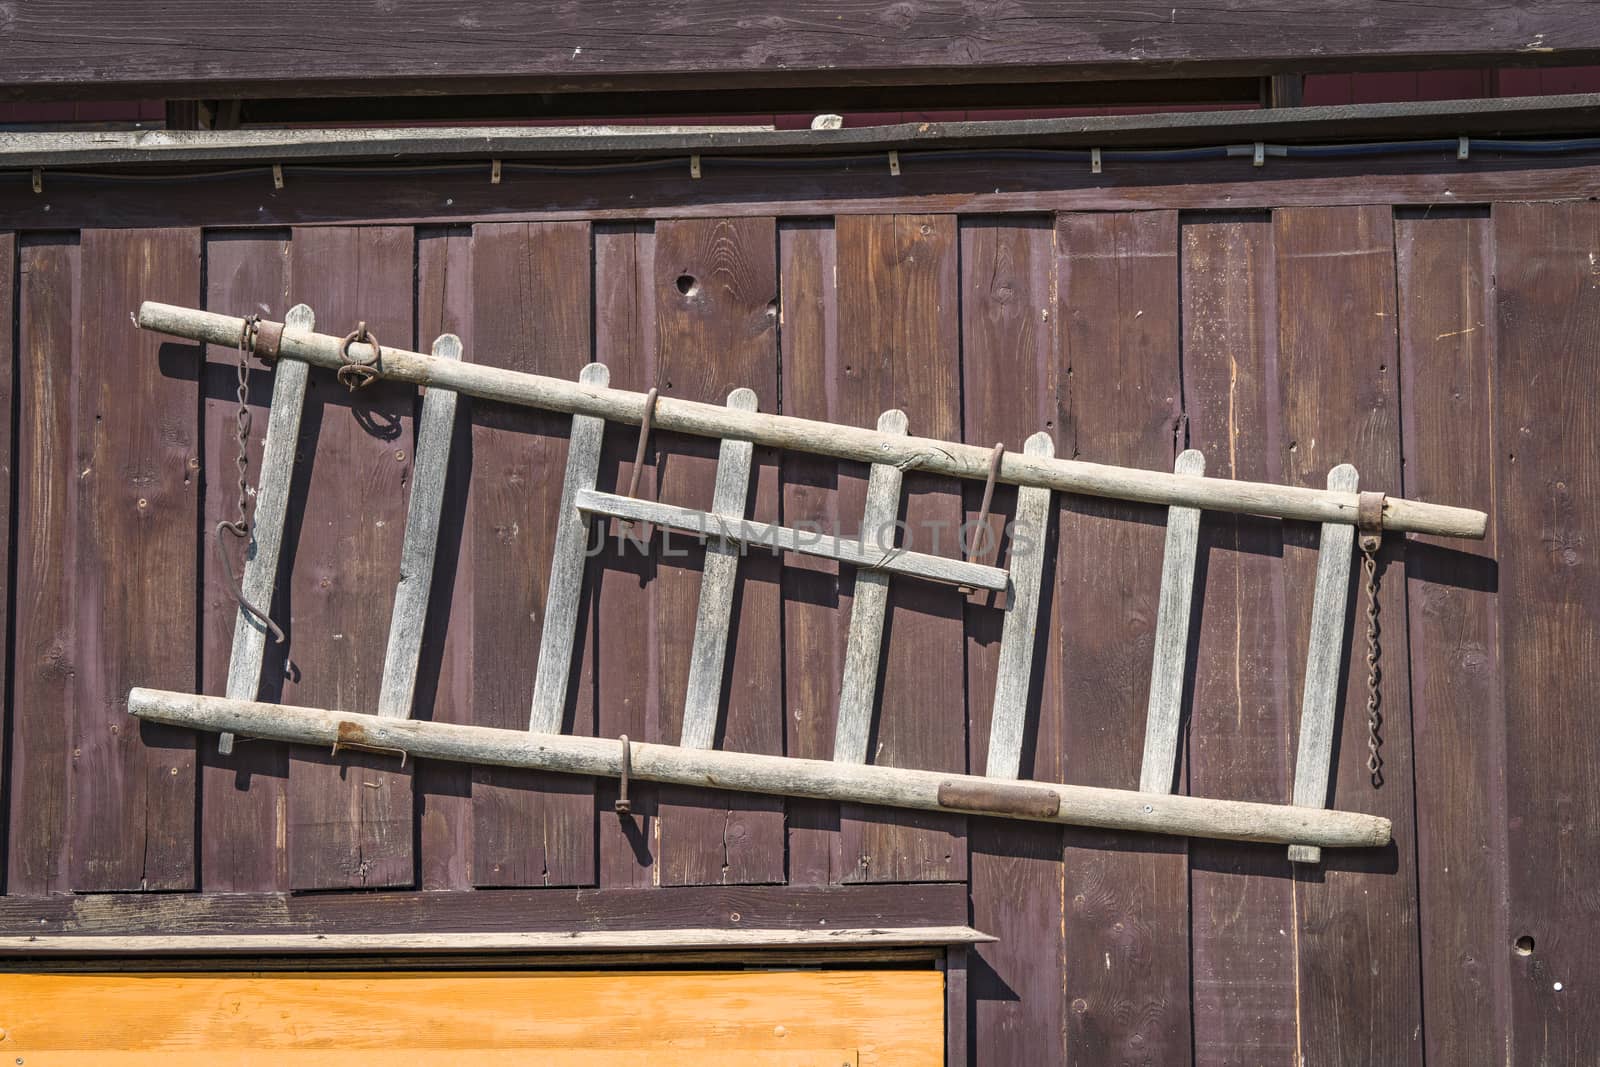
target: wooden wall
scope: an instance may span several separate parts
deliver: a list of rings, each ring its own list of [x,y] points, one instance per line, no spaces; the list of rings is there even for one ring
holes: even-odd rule
[[[625,219],[198,229],[175,199],[169,228],[31,229],[0,236],[2,451],[7,628],[4,933],[30,932],[55,894],[301,894],[317,908],[356,889],[455,899],[516,887],[529,916],[579,887],[638,890],[637,913],[670,921],[693,886],[961,885],[975,926],[1000,938],[973,958],[968,977],[972,1064],[1575,1063],[1595,1044],[1596,743],[1589,706],[1600,658],[1600,580],[1593,557],[1599,487],[1600,202],[1277,205],[1269,186],[1236,209],[981,214],[741,212]],[[210,738],[134,724],[123,711],[130,685],[221,692],[234,615],[208,539],[232,505],[233,355],[135,331],[127,314],[143,298],[274,317],[304,300],[328,333],[366,321],[386,344],[425,348],[443,330],[462,335],[468,359],[566,377],[599,358],[617,386],[711,401],[748,385],[767,409],[862,425],[899,406],[916,433],[1013,446],[1042,427],[1063,456],[1164,469],[1185,445],[1204,450],[1210,474],[1320,486],[1331,465],[1354,462],[1366,487],[1490,511],[1486,543],[1388,538],[1383,553],[1383,786],[1368,783],[1362,666],[1351,648],[1333,803],[1394,819],[1395,844],[1292,869],[1281,850],[652,787],[636,788],[631,823],[612,815],[613,783],[249,743],[225,759]],[[416,392],[382,384],[356,396],[313,372],[277,614],[291,641],[268,658],[267,696],[364,711],[374,704],[410,481]],[[564,418],[463,400],[416,715],[504,727],[526,722],[566,431]],[[1025,777],[1136,787],[1165,519],[1160,509],[1058,496]],[[1315,557],[1315,530],[1306,524],[1206,515],[1181,787],[1203,795],[1287,801]],[[722,744],[744,750],[827,757],[853,576],[830,565],[753,558],[743,569]],[[677,737],[702,552],[679,538],[682,557],[610,546],[590,563],[569,730],[671,742]],[[951,591],[895,583],[874,755],[879,763],[960,770],[983,767],[1001,614]],[[750,509],[756,518],[856,527],[864,469],[758,450]],[[715,451],[704,441],[660,435],[640,491],[694,507],[709,504]],[[953,526],[976,512],[979,486],[908,477],[908,520]],[[626,485],[636,431],[608,430],[600,488]],[[272,375],[258,371],[252,382],[257,456]],[[426,216],[429,179],[406,179]]]

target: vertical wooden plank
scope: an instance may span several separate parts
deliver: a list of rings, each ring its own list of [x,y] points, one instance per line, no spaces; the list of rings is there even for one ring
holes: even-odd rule
[[[1468,1062],[1482,1049],[1504,1049],[1508,1039],[1509,932],[1507,927],[1505,794],[1497,784],[1505,766],[1505,705],[1498,658],[1497,527],[1493,522],[1482,546],[1420,535],[1409,537],[1406,568],[1417,817],[1418,883],[1425,1059],[1435,1063]],[[1407,496],[1495,511],[1494,368],[1496,321],[1492,305],[1493,237],[1487,208],[1450,213],[1431,209],[1396,219],[1402,417]]]
[[[472,535],[466,524],[468,491],[472,470],[472,398],[462,397],[458,401],[415,705],[416,717],[462,724],[472,724],[474,583]],[[473,814],[471,796],[471,769],[467,765],[425,760],[416,768],[414,788],[418,807],[418,865],[423,890],[467,889],[471,886]],[[417,335],[420,342],[450,332],[463,339],[463,360],[475,360],[472,332],[475,294],[472,283],[472,235],[470,227],[417,229]]]
[[[476,725],[527,730],[541,639],[572,419],[568,416],[478,401],[473,407],[473,471],[470,508],[475,567],[474,712]],[[477,226],[474,239],[475,314],[474,335],[478,362],[576,380],[590,357],[590,231],[587,223],[509,223]],[[594,885],[594,782],[583,778],[497,768],[473,768],[474,883],[486,886]],[[560,717],[564,733],[589,734],[594,730],[593,648],[584,641]]]
[[[279,564],[288,575],[290,653],[295,669],[284,685],[284,700],[294,704],[369,712],[377,708],[381,662],[401,548],[412,459],[415,388],[377,380],[353,394],[328,371],[312,372],[302,430],[309,473],[303,494],[293,500],[288,529],[298,534],[291,557]],[[413,881],[412,766],[389,756],[341,750],[337,755],[297,746],[291,753],[288,793],[289,884],[296,890],[412,885]],[[413,233],[406,227],[296,228],[290,248],[291,298],[311,305],[320,329],[333,333],[354,329],[363,320],[384,343],[399,344],[413,334]]]
[[[17,243],[15,233],[0,232],[0,323],[10,327],[0,334],[0,714],[9,728],[10,721],[11,659],[12,638],[10,612],[14,581],[11,565],[11,532],[13,479],[14,383],[16,356],[14,342],[16,337]],[[11,750],[10,731],[7,727],[0,739],[0,839],[8,834],[11,778],[9,757]],[[4,855],[0,855],[0,892],[5,891]]]
[[[597,525],[600,550],[591,560],[586,581],[593,610],[590,637],[602,657],[595,666],[598,735],[662,742],[655,598],[658,572],[648,544],[619,534],[619,524]],[[614,387],[642,391],[656,385],[655,330],[654,228],[650,223],[596,225],[594,232],[594,357],[607,364]],[[647,888],[656,885],[660,869],[656,862],[656,789],[646,782],[630,785],[631,814],[627,819],[609,814],[617,794],[616,784],[610,779],[599,784],[598,863],[601,886]],[[604,437],[598,484],[613,491],[626,491],[638,440],[637,430],[611,425]],[[639,494],[653,496],[657,469],[652,450],[640,475]]]
[[[416,694],[416,685],[432,587],[458,399],[456,392],[436,387],[427,390],[416,425],[416,459],[413,466],[414,476],[408,501],[399,577],[394,598],[379,693],[378,714],[383,717],[410,718]],[[431,354],[443,360],[461,360],[462,349],[460,338],[450,333],[438,336],[431,345]]]
[[[1177,770],[1178,735],[1185,684],[1200,517],[1200,509],[1176,507],[1168,508],[1166,544],[1164,548],[1154,652],[1144,737],[1144,749],[1139,788],[1145,792],[1171,793]],[[1178,456],[1174,466],[1175,473],[1193,476],[1205,475],[1204,453],[1188,448]]]
[[[1509,825],[1516,828],[1509,855],[1509,934],[1531,952],[1512,956],[1510,1064],[1551,1064],[1592,1059],[1600,993],[1583,975],[1592,972],[1596,904],[1593,889],[1600,869],[1600,814],[1595,803],[1595,770],[1600,764],[1600,739],[1593,727],[1593,695],[1600,684],[1600,584],[1588,542],[1599,523],[1593,340],[1600,335],[1600,204],[1579,201],[1555,204],[1506,204],[1493,206],[1500,399],[1496,436],[1500,450],[1496,541],[1501,547],[1503,673],[1507,723],[1506,778]]]
[[[43,895],[70,891],[67,862],[69,731],[77,698],[75,676],[80,666],[75,589],[79,543],[73,531],[77,513],[76,408],[71,384],[78,364],[79,243],[76,237],[24,237],[19,250],[17,524],[11,727],[7,895]]]
[[[889,573],[858,569],[854,586],[843,673],[837,704],[833,761],[865,763],[878,695],[877,689],[890,582]],[[865,505],[859,525],[860,542],[887,553],[899,545],[895,525],[899,514],[903,476],[896,464],[871,464]],[[903,435],[908,431],[905,414],[895,408],[878,417],[877,428],[880,432]]]
[[[836,225],[840,421],[871,427],[883,410],[898,408],[906,413],[911,434],[955,439],[960,433],[960,353],[956,221],[953,216],[907,215],[899,216],[840,216]],[[867,760],[879,765],[958,771],[967,769],[962,708],[965,685],[961,663],[962,603],[958,591],[922,581],[891,582],[876,729]],[[964,818],[848,805],[841,809],[841,843],[844,881],[891,882],[962,879],[967,873]],[[905,476],[902,547],[952,556],[959,554],[960,487],[947,480],[912,473]],[[853,489],[838,501],[841,516],[861,515],[863,502]]]
[[[1289,766],[1292,719],[1282,566],[1282,521],[1206,512],[1202,518],[1196,577],[1199,608],[1195,629],[1187,760],[1190,793],[1282,804],[1291,796]],[[1215,477],[1281,482],[1276,283],[1270,214],[1190,215],[1182,223],[1183,384],[1190,443],[1206,456],[1207,470]],[[1289,864],[1283,850],[1196,839],[1189,845],[1194,1056],[1196,1064],[1253,1067],[1261,1063],[1294,1063],[1297,1057],[1295,910]]]
[[[71,885],[79,891],[195,888],[195,739],[191,733],[131,723],[124,710],[127,690],[135,684],[190,691],[195,684],[197,518],[199,494],[198,349],[137,330],[127,313],[143,299],[197,302],[201,295],[199,230],[84,230],[81,249],[80,370],[71,383],[78,407],[73,465],[78,469],[75,531],[80,542],[75,583],[78,649],[70,783]]]
[[[1342,853],[1324,867],[1296,870],[1301,1055],[1306,1059],[1404,1064],[1421,1059],[1418,962],[1415,940],[1396,933],[1416,929],[1414,850],[1400,843],[1414,840],[1407,653],[1404,637],[1404,539],[1384,538],[1381,608],[1387,635],[1383,649],[1384,786],[1374,791],[1365,766],[1366,740],[1364,640],[1349,638],[1335,772],[1328,802],[1336,808],[1380,814],[1393,820],[1395,843],[1383,850]],[[1401,493],[1396,355],[1393,217],[1388,207],[1287,209],[1274,213],[1280,380],[1283,384],[1283,475],[1290,484],[1324,485],[1328,469],[1344,461],[1358,468],[1363,489]],[[1309,526],[1286,527],[1285,560],[1291,675],[1300,670],[1308,644],[1315,552]],[[1366,629],[1356,616],[1357,635]]]
[[[1335,759],[1334,731],[1342,696],[1340,678],[1347,652],[1346,620],[1351,604],[1350,579],[1355,538],[1355,528],[1345,523],[1323,523],[1320,528],[1315,583],[1310,612],[1310,628],[1302,687],[1303,695],[1297,729],[1297,752],[1294,771],[1293,804],[1304,807],[1328,807],[1328,784]],[[1341,463],[1330,470],[1326,482],[1328,490],[1353,493],[1359,489],[1359,474],[1352,465]],[[1290,862],[1314,864],[1321,863],[1321,848],[1311,845],[1290,845],[1287,851]]]
[[[1146,468],[1167,468],[1173,463],[1180,398],[1177,213],[1156,212],[1061,216],[1057,230],[1061,357],[1068,393],[1061,455]],[[1184,1063],[1190,1053],[1188,891],[1185,841],[1070,830],[1066,833],[1068,1058],[1086,1062]],[[1132,789],[1138,781],[1164,537],[1162,509],[1068,497],[1061,536],[1062,579],[1058,591],[1065,709],[1065,781]]]
[[[851,604],[839,566],[793,554],[782,563],[786,755],[827,760],[835,753],[837,704]],[[782,412],[812,419],[841,421],[835,230],[831,220],[789,220],[780,223]],[[858,531],[841,529],[841,485],[850,484],[859,508],[865,496],[857,466],[795,452],[782,454],[782,519],[787,525],[829,536]],[[791,885],[833,884],[842,880],[838,803],[792,799],[788,801],[788,874]]]
[[[210,892],[279,892],[288,890],[287,815],[288,745],[266,741],[236,741],[233,754],[221,758],[211,742],[200,740],[201,782],[201,887]],[[206,308],[228,314],[258,314],[281,322],[288,309],[287,278],[288,232],[209,232],[205,238]],[[205,431],[204,471],[206,510],[200,533],[209,538],[219,518],[232,518],[236,491],[236,350],[208,345],[202,379]],[[210,544],[202,545],[202,692],[223,693],[227,689],[239,612]],[[259,484],[271,397],[284,367],[266,371],[257,362],[250,379],[251,432],[248,449],[250,480]],[[262,673],[269,695],[279,692],[288,649],[273,643],[266,645],[267,665]],[[299,438],[289,443],[296,468],[290,492],[303,491],[305,470]],[[287,567],[278,567],[277,589],[286,588]],[[267,607],[277,621],[284,616],[285,603]],[[238,561],[238,542],[227,543]]]
[[[1064,1063],[1067,1002],[1064,998],[1065,890],[1061,827],[976,818],[970,822],[970,879],[973,923],[1000,938],[969,953],[968,983],[972,1004],[973,1062],[1004,1067],[1020,1063]],[[961,229],[964,439],[977,442],[1005,441],[1014,448],[1034,432],[1058,433],[1061,375],[1057,344],[1055,232],[1051,218],[964,218]],[[1058,553],[1064,496],[1053,495],[1043,542],[1044,562],[1038,630],[1046,636],[1035,647],[1029,714],[1025,720],[1018,772],[1024,778],[1062,782],[1064,712],[1060,668],[1060,628],[1073,609],[1058,587],[1063,570]],[[965,606],[970,767],[987,767],[1004,618],[988,600]],[[999,516],[1013,515],[1017,491],[1003,485],[996,489],[994,509]],[[975,509],[981,486],[972,486],[966,501]]]
[[[655,236],[654,277],[659,389],[666,395],[719,403],[738,386],[754,390],[760,410],[777,410],[777,255],[775,222],[769,218],[662,221]],[[785,876],[782,800],[662,787],[658,822],[660,879],[663,885],[782,882]],[[774,698],[783,685],[778,591],[780,560],[764,552],[752,552],[740,562],[720,748],[780,755],[783,741],[782,709]],[[656,605],[661,668],[658,679],[664,737],[681,736],[704,550],[681,537],[659,535],[661,556]],[[660,435],[657,498],[704,508],[712,501],[716,471],[714,442]],[[756,450],[750,509],[753,518],[776,521],[778,500],[776,456],[769,450]]]

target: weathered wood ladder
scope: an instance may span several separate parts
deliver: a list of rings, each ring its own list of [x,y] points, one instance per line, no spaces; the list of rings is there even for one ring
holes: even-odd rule
[[[258,703],[267,632],[259,619],[240,608],[223,698],[141,689],[130,693],[129,711],[143,718],[219,732],[219,750],[230,752],[235,731],[284,741],[377,748],[425,757],[906,807],[1290,845],[1291,860],[1316,863],[1322,846],[1371,846],[1389,841],[1389,822],[1377,816],[1326,810],[1355,525],[1361,506],[1355,468],[1342,464],[1330,472],[1327,491],[1205,478],[1203,455],[1185,450],[1171,475],[1055,459],[1049,434],[1030,436],[1021,455],[910,437],[904,412],[885,411],[874,431],[757,412],[754,392],[736,388],[723,407],[612,390],[605,365],[590,363],[576,383],[462,363],[459,339],[444,334],[428,355],[384,347],[373,354],[377,376],[426,386],[398,582],[376,715]],[[410,720],[458,393],[564,412],[573,416],[527,733]],[[1139,790],[1135,791],[1016,781],[1020,771],[1052,492],[1058,489],[1170,505]],[[1322,521],[1292,806],[1173,795],[1201,509],[1206,508]],[[562,735],[592,516],[651,524],[707,538],[680,743],[674,746]],[[832,762],[714,750],[739,560],[751,545],[830,558],[857,568]],[[872,766],[867,761],[889,584],[897,576],[1007,593],[987,764],[983,776]],[[245,601],[269,606],[277,577],[296,440],[310,366],[343,367],[349,340],[316,333],[311,309],[300,304],[280,323],[259,323],[257,352],[278,362],[258,491],[253,544],[241,585]],[[1019,484],[1008,569],[911,551],[883,534],[894,529],[906,468]],[[860,539],[844,540],[744,518],[755,443],[871,463]],[[596,490],[606,421],[651,425],[721,439],[710,511]],[[1393,529],[1481,538],[1487,518],[1480,512],[1391,498],[1376,512],[1370,497],[1362,521]],[[139,326],[214,344],[236,344],[243,319],[147,302],[138,313]]]

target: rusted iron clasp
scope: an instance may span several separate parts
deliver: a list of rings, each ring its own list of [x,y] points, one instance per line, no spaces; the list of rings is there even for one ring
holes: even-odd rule
[[[381,347],[375,335],[370,332],[365,321],[361,321],[356,329],[345,336],[340,349],[340,357],[344,364],[337,372],[337,379],[352,392],[364,387],[377,377],[377,366],[381,357]],[[368,359],[358,359],[351,352],[351,346],[356,343],[370,345],[371,355]]]
[[[1381,492],[1360,492],[1358,496],[1357,517],[1357,525],[1360,536],[1360,546],[1363,552],[1369,554],[1377,551],[1381,543],[1383,527],[1383,515],[1387,496]]]
[[[344,721],[339,723],[337,736],[332,746],[330,756],[336,756],[341,749],[366,752],[380,755],[399,756],[401,769],[406,765],[407,751],[400,748],[374,745],[367,742],[365,731],[359,724]]]
[[[631,814],[632,810],[629,794],[629,782],[631,774],[631,745],[627,735],[623,733],[620,737],[621,747],[621,768],[619,794],[614,806],[616,812],[620,817],[625,817]]]

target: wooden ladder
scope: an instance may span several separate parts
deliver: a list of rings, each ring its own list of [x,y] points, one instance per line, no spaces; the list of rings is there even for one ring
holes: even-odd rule
[[[1322,524],[1292,806],[1174,796],[1202,503],[1218,484],[1245,487],[1243,510],[1273,511],[1246,483],[1204,482],[1204,457],[1192,449],[1176,457],[1173,483],[1183,490],[1169,508],[1140,780],[1137,792],[1019,781],[1053,490],[1045,477],[1021,478],[1006,568],[913,551],[895,543],[904,469],[926,466],[925,450],[908,453],[908,417],[895,409],[880,415],[859,538],[845,539],[745,518],[756,433],[720,434],[753,427],[757,396],[743,387],[729,394],[723,419],[701,404],[693,431],[721,438],[710,510],[596,490],[606,418],[570,404],[518,402],[573,411],[527,734],[410,720],[432,577],[458,392],[443,385],[459,367],[462,390],[503,400],[461,362],[461,341],[448,333],[434,342],[431,356],[383,349],[379,374],[428,384],[418,431],[414,477],[376,715],[256,704],[267,643],[264,624],[240,608],[224,698],[136,689],[129,697],[134,715],[220,732],[219,751],[230,752],[236,729],[281,740],[360,745],[431,757],[902,806],[1287,844],[1294,862],[1317,862],[1324,845],[1375,845],[1388,841],[1387,819],[1327,810],[1355,526],[1344,516]],[[706,548],[680,736],[675,747],[562,735],[591,527],[595,518],[644,523],[705,538]],[[740,560],[751,547],[818,556],[857,568],[831,762],[715,751]],[[890,581],[894,579],[930,581],[1006,594],[987,763],[982,777],[871,766],[869,754]],[[258,489],[253,544],[241,583],[245,601],[268,606],[277,580],[296,439],[311,363],[337,367],[337,338],[316,334],[312,310],[299,304],[269,337],[279,359]],[[243,320],[147,303],[140,324],[215,343]],[[611,390],[606,366],[591,362],[577,381],[592,410],[635,395]],[[1029,437],[1017,462],[1023,469],[1056,470],[1052,438],[1042,431]],[[1356,469],[1340,464],[1328,474],[1328,494],[1347,498],[1357,491]],[[655,397],[630,420],[648,434]],[[998,448],[990,461],[986,497],[1002,464]],[[493,370],[503,393],[509,379],[537,377]],[[811,423],[844,434],[860,431]],[[804,423],[777,415],[774,424]]]

